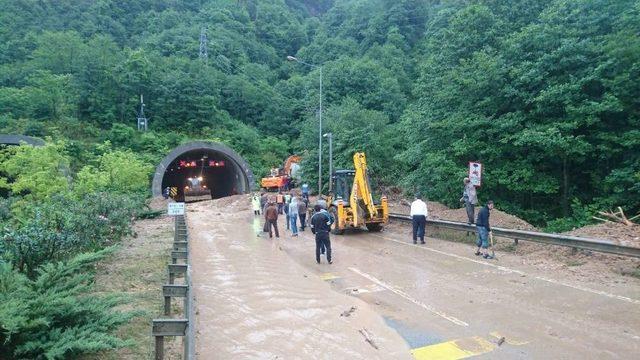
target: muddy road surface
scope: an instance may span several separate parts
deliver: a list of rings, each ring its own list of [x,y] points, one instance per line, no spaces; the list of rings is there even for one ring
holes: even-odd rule
[[[426,245],[413,245],[405,230],[398,228],[380,233],[356,232],[332,237],[333,264],[315,262],[315,243],[309,229],[295,238],[285,229],[283,216],[280,220],[281,239],[270,239],[261,232],[262,218],[253,218],[248,197],[236,197],[189,205],[187,218],[190,229],[194,292],[196,299],[196,351],[199,359],[220,358],[288,359],[292,358],[361,359],[459,359],[469,357],[481,359],[631,359],[640,354],[640,283],[637,279],[617,277],[602,282],[602,277],[577,276],[555,269],[547,271],[524,263],[508,253],[497,253],[499,260],[486,260],[473,256],[473,249],[464,244],[428,239]]]
[[[256,237],[256,227],[262,227],[247,206],[247,198],[242,195],[217,201],[189,204],[187,218],[190,234],[190,244],[196,316],[196,358],[204,359],[411,359],[408,346],[397,332],[385,324],[384,320],[363,301],[337,292],[315,272],[305,268],[284,252],[281,243],[288,240],[283,236],[278,241]]]

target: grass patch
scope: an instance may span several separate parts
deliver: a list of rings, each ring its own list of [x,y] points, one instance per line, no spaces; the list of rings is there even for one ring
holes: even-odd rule
[[[433,226],[427,226],[427,236],[454,242],[464,243],[471,244],[475,244],[476,240],[476,232],[467,232],[435,227]]]
[[[570,267],[580,266],[586,264],[586,261],[574,260],[569,260],[565,262],[566,265]]]
[[[619,269],[619,273],[623,275],[624,276],[628,276],[640,279],[640,267],[636,267],[634,268],[628,268],[624,269],[624,268]]]
[[[125,307],[143,311],[144,315],[134,319],[119,329],[118,333],[122,338],[134,340],[135,345],[127,348],[105,352],[85,357],[83,359],[117,360],[124,359],[152,359],[154,354],[154,342],[151,336],[151,319],[163,316],[163,308],[162,285],[167,282],[167,265],[170,261],[170,254],[173,237],[173,222],[167,218],[139,221],[136,225],[137,238],[129,237],[123,241],[123,246],[109,259],[101,264],[97,272],[96,291],[104,293],[125,293],[131,300]],[[177,313],[181,312],[182,307],[172,309]]]

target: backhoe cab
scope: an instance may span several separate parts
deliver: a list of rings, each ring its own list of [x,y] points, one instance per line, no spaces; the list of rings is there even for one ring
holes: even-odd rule
[[[330,206],[330,211],[334,217],[335,221],[333,227],[333,232],[337,234],[342,234],[346,228],[359,228],[365,225],[369,231],[380,231],[383,225],[388,222],[388,206],[387,199],[384,195],[378,204],[374,202],[369,180],[367,166],[366,158],[364,153],[360,152],[353,155],[354,165],[355,170],[336,170],[332,176],[332,187],[335,193],[331,195],[327,199]]]

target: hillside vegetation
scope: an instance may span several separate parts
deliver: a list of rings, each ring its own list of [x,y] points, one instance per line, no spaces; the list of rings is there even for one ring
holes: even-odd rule
[[[554,218],[574,217],[579,222],[592,209],[620,205],[632,213],[640,209],[640,139],[639,120],[640,2],[634,0],[604,1],[529,0],[514,2],[506,0],[451,1],[385,0],[307,1],[296,0],[234,1],[46,1],[33,2],[2,0],[0,39],[0,126],[3,131],[64,139],[75,170],[101,153],[99,146],[108,139],[113,147],[131,149],[152,163],[185,139],[216,139],[227,143],[248,158],[259,176],[293,152],[305,155],[306,179],[315,184],[319,68],[286,61],[287,54],[323,67],[325,130],[334,133],[336,167],[348,167],[353,150],[366,150],[380,184],[400,186],[409,192],[421,191],[433,199],[453,205],[458,197],[468,160],[483,161],[486,170],[480,196],[485,200],[492,197],[503,208],[541,226]],[[140,94],[144,94],[152,131],[142,134],[133,129]],[[207,35],[208,59],[199,59],[199,36],[204,27]]]
[[[352,152],[365,150],[379,187],[395,186],[410,194],[419,190],[431,200],[457,205],[468,161],[481,161],[485,168],[480,200],[494,199],[498,207],[539,226],[559,231],[589,222],[594,211],[620,205],[631,215],[640,209],[640,0],[259,0],[98,0],[0,0],[0,133],[14,133],[46,138],[45,148],[10,147],[0,150],[0,352],[3,358],[63,359],[133,344],[113,336],[115,329],[139,313],[115,311],[126,298],[94,295],[92,268],[131,232],[131,222],[142,210],[153,166],[172,148],[191,139],[223,141],[248,159],[258,177],[293,153],[302,154],[305,181],[316,184],[320,65],[323,77],[323,131],[334,133],[335,168],[351,167]],[[140,96],[144,96],[151,130],[139,133],[134,125]],[[204,28],[208,57],[200,57],[200,34]],[[291,55],[315,67],[286,60]]]

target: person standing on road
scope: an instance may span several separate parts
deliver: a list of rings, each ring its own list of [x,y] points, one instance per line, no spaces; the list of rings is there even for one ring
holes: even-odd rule
[[[305,231],[307,210],[308,209],[307,204],[304,200],[302,201],[298,201],[298,214],[300,221],[301,231]]]
[[[262,192],[260,198],[260,208],[263,209],[264,209],[268,201],[268,197],[266,193]]]
[[[261,211],[260,197],[257,193],[253,195],[252,200],[252,206],[254,213],[254,215],[260,215]]]
[[[414,202],[412,202],[411,207],[410,216],[412,217],[413,231],[412,233],[413,237],[413,244],[417,244],[417,238],[420,238],[421,244],[425,244],[424,237],[425,236],[426,218],[428,215],[428,211],[426,203],[422,199],[421,194],[416,194]]]
[[[324,209],[319,205],[315,205],[314,210],[316,211],[310,220],[310,225],[312,233],[315,234],[316,248],[316,260],[319,265],[321,250],[324,246],[326,250],[326,256],[328,264],[332,264],[331,252],[330,233],[331,225],[333,222],[332,216]]]
[[[267,207],[265,211],[266,226],[267,226],[270,238],[274,237],[273,236],[273,230],[275,230],[275,234],[276,238],[279,238],[279,232],[277,223],[278,215],[278,211],[276,205],[272,202],[270,202]]]
[[[289,217],[292,234],[292,236],[297,237],[298,235],[297,223],[298,213],[298,205],[299,205],[297,197],[293,196],[290,203],[288,206],[289,207],[288,214]]]
[[[279,214],[283,214],[284,201],[284,197],[282,193],[280,192],[279,191],[276,197],[277,209]]]
[[[288,199],[287,201],[288,194],[285,194],[284,197],[283,211],[284,211],[286,223],[286,229],[289,230],[290,228],[290,224],[289,205],[290,205]]]
[[[477,204],[477,193],[475,185],[471,183],[469,178],[464,178],[463,183],[464,181],[464,186],[463,195],[460,201],[464,203],[466,211],[468,218],[468,224],[474,224],[474,219],[475,207]]]
[[[479,210],[476,222],[476,226],[478,234],[477,245],[477,250],[474,254],[478,256],[482,255],[486,259],[492,259],[488,252],[489,242],[489,238],[491,231],[489,222],[490,212],[494,207],[493,201],[489,200],[486,205]]]
[[[308,207],[309,199],[309,186],[307,183],[303,183],[301,187],[301,189],[303,201]]]

